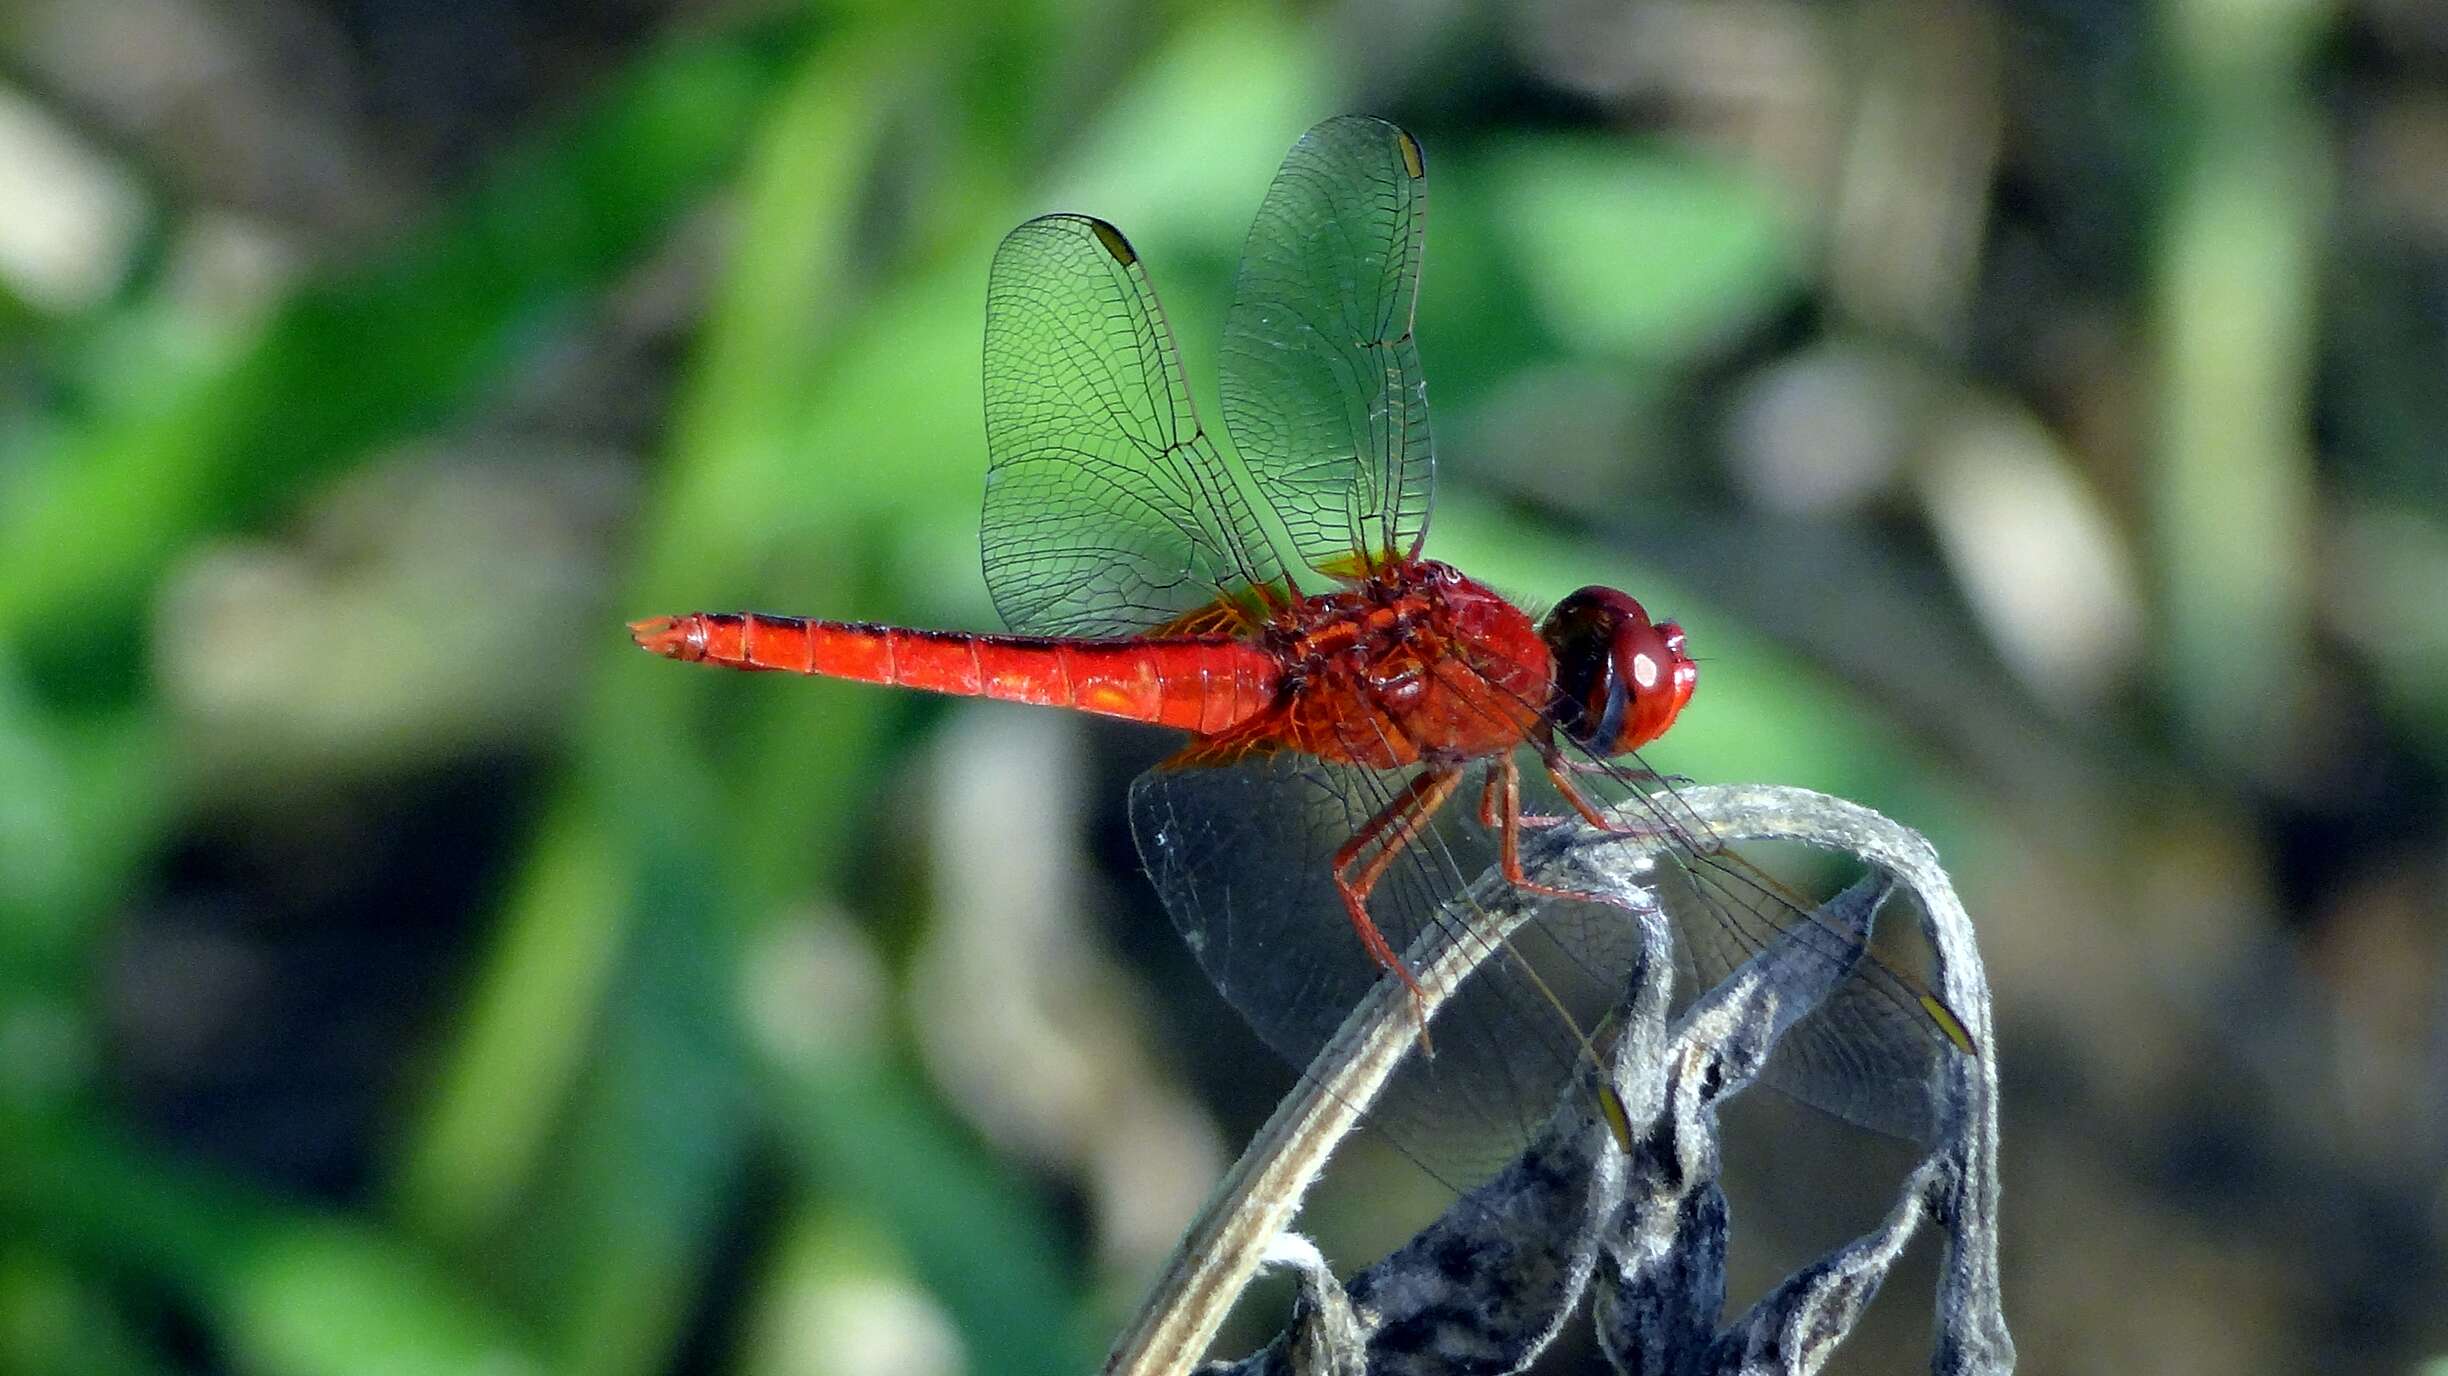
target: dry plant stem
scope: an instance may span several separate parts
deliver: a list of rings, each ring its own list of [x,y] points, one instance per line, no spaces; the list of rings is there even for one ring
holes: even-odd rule
[[[1414,1000],[1399,980],[1379,980],[1322,1050],[1219,1186],[1172,1256],[1145,1304],[1110,1352],[1103,1370],[1111,1376],[1180,1376],[1197,1363],[1273,1241],[1297,1211],[1306,1191],[1418,1039]],[[1454,944],[1427,961],[1410,952],[1425,1010],[1431,1017],[1497,940]],[[1487,915],[1486,930],[1499,940],[1527,915],[1509,884],[1484,880],[1473,889]]]
[[[1943,1058],[1935,1138],[1954,1159],[1939,1177],[1932,1202],[1935,1212],[1951,1220],[1939,1289],[1940,1312],[1966,1316],[1966,1321],[1943,1332],[1933,1371],[2011,1371],[2015,1351],[2004,1320],[1997,1257],[1999,1190],[1998,1090],[1991,998],[1970,921],[1930,843],[1923,836],[1863,806],[1804,790],[1766,786],[1725,786],[1687,791],[1682,795],[1718,837],[1730,842],[1788,840],[1844,851],[1885,870],[1917,895],[1925,912],[1936,965],[1936,991],[1960,1020],[1982,1054]]]
[[[1358,1122],[1417,1038],[1412,1000],[1398,981],[1381,980],[1349,1016],[1223,1181],[1178,1247],[1146,1302],[1113,1346],[1103,1369],[1110,1376],[1182,1376],[1202,1357],[1228,1312],[1340,1142]],[[1869,809],[1806,790],[1760,786],[1716,786],[1680,790],[1680,803],[1726,841],[1789,840],[1854,854],[1891,872],[1921,896],[1939,955],[1939,990],[1982,1048],[1990,1044],[1990,1009],[1968,922],[1927,841]],[[1431,1015],[1471,971],[1542,902],[1490,874],[1470,890],[1478,928],[1464,941],[1438,930],[1409,955]],[[1969,1135],[1982,1159],[1967,1160],[1944,1206],[1995,1219],[1995,1066],[1987,1054],[1956,1059],[1947,1074],[1974,1078],[1941,1101],[1967,1105],[1981,1118]],[[1568,856],[1591,870],[1636,877],[1645,861],[1673,847],[1662,835],[1611,836],[1575,823],[1534,838],[1534,870]],[[1996,1313],[1996,1258],[1993,1250],[1981,1256],[1949,1255],[1944,1286],[1977,1298],[1975,1307]]]

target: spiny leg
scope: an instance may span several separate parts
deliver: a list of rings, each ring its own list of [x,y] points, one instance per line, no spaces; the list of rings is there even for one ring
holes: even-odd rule
[[[1542,764],[1548,778],[1575,813],[1591,826],[1612,835],[1651,835],[1654,828],[1635,823],[1626,823],[1605,815],[1571,777],[1572,763],[1558,751],[1550,749],[1541,752]]]
[[[1565,772],[1603,772],[1604,766],[1594,767],[1572,761],[1551,747],[1541,751],[1541,760],[1548,778],[1577,814],[1592,825],[1611,834],[1631,834],[1640,829],[1608,821]],[[1498,786],[1498,771],[1491,767],[1481,801],[1481,820],[1484,827],[1494,831],[1499,827],[1497,811],[1493,799]],[[1517,803],[1511,811],[1512,824],[1540,831],[1568,820],[1566,816],[1522,812]],[[1505,772],[1513,777],[1514,796],[1518,799],[1518,767],[1508,758],[1505,762]]]
[[[1575,813],[1590,826],[1612,837],[1657,836],[1668,829],[1655,823],[1626,822],[1606,814],[1574,783],[1567,771],[1571,764],[1559,753],[1543,753],[1542,760],[1548,777]],[[1751,883],[1780,899],[1800,919],[1807,921],[1807,905],[1784,885],[1737,854],[1726,852],[1718,851],[1752,876]],[[1516,801],[1510,812],[1516,825],[1550,825],[1564,820],[1560,817],[1531,819],[1518,816],[1518,777],[1509,758],[1504,763],[1515,779],[1509,786]],[[1509,865],[1505,877],[1513,881],[1519,862],[1512,856],[1517,843],[1516,827],[1508,827],[1502,841]],[[1757,909],[1730,897],[1725,902],[1761,917]],[[1559,894],[1599,902],[1612,901],[1587,895]],[[1771,928],[1782,932],[1786,925],[1769,918]],[[1559,892],[1526,883],[1535,892]]]
[[[1441,766],[1424,769],[1333,855],[1333,877],[1355,931],[1371,958],[1402,981],[1412,996],[1422,1053],[1431,1054],[1425,995],[1418,982],[1366,912],[1366,899],[1393,860],[1424,831],[1458,784],[1461,772],[1457,767]],[[1345,873],[1373,842],[1380,846],[1349,878]]]
[[[1552,886],[1531,879],[1521,865],[1519,844],[1522,827],[1532,822],[1521,813],[1519,765],[1510,753],[1491,760],[1485,791],[1495,795],[1495,828],[1498,834],[1500,871],[1507,882],[1522,890],[1539,895],[1623,907],[1621,901],[1594,894]],[[1592,805],[1561,779],[1556,780],[1578,812],[1593,825],[1612,834],[1624,834],[1630,829],[1609,825]],[[1552,763],[1549,777],[1557,778]],[[1561,818],[1536,819],[1551,823]]]
[[[1661,774],[1645,767],[1630,771],[1620,770],[1609,762],[1578,760],[1568,757],[1550,741],[1541,746],[1541,758],[1548,779],[1587,823],[1610,834],[1624,836],[1669,834],[1695,854],[1715,855],[1724,848],[1704,825],[1683,833],[1665,820],[1662,811],[1653,823],[1628,823],[1604,817],[1570,776],[1574,774],[1601,774],[1615,778],[1658,785],[1663,793],[1680,803],[1677,786],[1692,783],[1687,776]],[[1563,820],[1559,817],[1524,817],[1524,824],[1542,828]]]
[[[1625,822],[1602,813],[1566,772],[1574,766],[1557,751],[1541,754],[1547,776],[1572,808],[1591,827],[1612,836],[1653,836],[1663,829],[1657,826]],[[1518,877],[1517,832],[1509,827],[1502,838],[1502,852],[1507,879],[1537,892],[1558,893]],[[1786,900],[1790,909],[1806,922],[1802,900],[1764,872],[1736,855],[1729,857]],[[1786,925],[1760,913],[1758,909],[1729,896],[1723,900],[1729,921],[1732,907],[1740,907],[1753,917],[1763,918],[1771,929],[1782,932]],[[1749,951],[1762,949],[1763,939],[1736,924],[1730,929]],[[1598,902],[1612,901],[1587,895],[1558,894]],[[1560,817],[1536,819],[1540,826],[1564,820]],[[1517,776],[1511,787],[1518,790]],[[1531,819],[1518,819],[1526,825]]]

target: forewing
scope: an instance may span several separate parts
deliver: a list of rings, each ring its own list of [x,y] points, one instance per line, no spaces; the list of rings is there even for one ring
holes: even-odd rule
[[[984,374],[989,463],[982,526],[984,574],[998,611],[1011,630],[1028,634],[1098,636],[1134,633],[1281,582],[1283,570],[1197,419],[1163,312],[1138,255],[1112,225],[1085,216],[1053,215],[1029,221],[1005,237],[993,260],[988,295]]]
[[[1423,240],[1427,185],[1419,145],[1407,132],[1377,119],[1346,116],[1315,126],[1294,146],[1270,188],[1248,238],[1226,327],[1220,379],[1224,420],[1237,452],[1281,520],[1302,562],[1336,573],[1416,554],[1426,531],[1433,486],[1433,455],[1424,380],[1412,331]]]

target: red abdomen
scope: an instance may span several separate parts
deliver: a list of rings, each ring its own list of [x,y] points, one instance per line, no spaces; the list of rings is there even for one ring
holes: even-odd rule
[[[1225,637],[1062,639],[942,632],[758,614],[698,613],[631,623],[637,644],[665,657],[745,668],[787,671],[957,695],[1074,709],[1210,735],[1229,730],[1271,704],[1280,674],[1275,660],[1252,644]]]

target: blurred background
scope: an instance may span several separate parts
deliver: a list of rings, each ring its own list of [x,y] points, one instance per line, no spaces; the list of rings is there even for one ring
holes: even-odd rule
[[[626,618],[733,606],[990,629],[978,564],[981,301],[996,238],[1031,213],[1088,210],[1121,223],[1153,268],[1204,396],[1241,236],[1284,149],[1317,118],[1356,109],[1405,122],[1426,144],[1434,199],[1420,327],[1443,463],[1433,552],[1528,600],[1612,581],[1683,621],[1707,671],[1658,768],[1833,790],[1931,833],[1982,927],[2005,1080],[2005,1284],[2025,1371],[2433,1371],[2448,1348],[2448,808],[2448,11],[2422,0],[1866,0],[1838,3],[873,4],[719,0],[12,0],[0,10],[0,1371],[34,1373],[1042,1373],[1086,1371],[1217,1174],[1290,1080],[1202,983],[1136,868],[1123,792],[1167,742],[1127,727],[654,661],[628,647]],[[1734,1143],[1738,1301],[1884,1207],[1907,1157],[1746,1102]],[[1439,1190],[1390,1153],[1358,1153],[1304,1219],[1339,1265],[1362,1265],[1436,1210]],[[1928,1243],[1842,1360],[1865,1372],[1926,1362]],[[1245,1305],[1226,1352],[1278,1326],[1275,1290]]]

